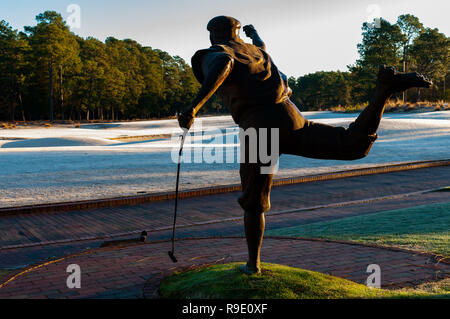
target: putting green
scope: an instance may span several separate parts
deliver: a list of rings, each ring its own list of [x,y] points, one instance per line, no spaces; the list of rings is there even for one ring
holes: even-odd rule
[[[344,240],[348,240],[365,243],[373,243],[408,248],[447,256],[450,255],[450,202],[419,206],[338,219],[271,230],[266,232],[267,235],[276,235]]]

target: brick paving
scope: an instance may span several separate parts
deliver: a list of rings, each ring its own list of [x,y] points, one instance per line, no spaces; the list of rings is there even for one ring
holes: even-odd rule
[[[169,241],[140,244],[100,249],[80,256],[76,255],[21,275],[0,289],[0,298],[150,298],[157,297],[157,290],[160,279],[176,271],[207,264],[244,261],[246,256],[245,238],[221,238],[189,239],[178,241],[176,253],[179,263],[173,264],[167,255],[170,245]],[[351,244],[313,240],[267,237],[263,246],[262,257],[265,262],[277,263],[321,272],[349,279],[363,284],[369,275],[366,273],[367,265],[375,263],[381,266],[381,286],[387,288],[412,286],[420,282],[442,279],[450,274],[450,264],[438,263],[428,255],[414,254],[407,252]],[[67,276],[66,269],[69,264],[78,264],[81,268],[81,289],[69,289],[66,285]]]
[[[149,231],[171,226],[173,217],[173,200],[132,206],[126,206],[43,214],[0,216],[0,249],[8,246],[81,239],[91,237],[145,230]],[[291,209],[295,209],[374,197],[408,193],[447,186],[450,179],[450,166],[445,166],[408,171],[315,182],[278,187],[274,188],[272,192],[272,212]],[[229,193],[184,199],[179,202],[179,216],[177,221],[178,225],[186,225],[226,218],[242,216],[242,210],[236,201],[240,193]]]
[[[0,247],[19,245],[13,249],[0,249],[0,269],[19,269],[31,264],[38,264],[50,257],[55,257],[87,250],[86,255],[70,257],[57,263],[51,264],[20,276],[0,289],[0,298],[77,298],[139,298],[145,295],[151,297],[161,277],[168,274],[168,267],[174,267],[167,255],[171,243],[156,241],[169,239],[173,215],[173,201],[166,201],[140,205],[46,214],[5,216],[0,217]],[[365,270],[369,263],[381,264],[382,272],[382,283],[384,287],[403,287],[448,276],[449,266],[443,263],[436,265],[433,257],[409,252],[331,242],[285,239],[265,238],[263,250],[263,260],[324,272],[361,282],[367,277]],[[272,214],[280,211],[381,196],[409,193],[447,186],[450,175],[450,167],[435,167],[403,172],[399,172],[285,186],[274,188],[272,196]],[[183,199],[180,205],[177,238],[221,236],[242,236],[242,212],[236,202],[238,192],[194,198]],[[272,229],[405,207],[448,201],[448,193],[425,193],[415,196],[401,197],[367,203],[355,203],[341,207],[333,207],[276,215],[267,214],[267,228]],[[242,261],[246,258],[245,241],[241,238],[179,241],[177,245],[178,268],[214,262]],[[150,231],[147,244],[97,249],[106,236],[146,229]],[[69,263],[82,263],[82,290],[69,290],[65,284],[67,276],[65,269]],[[233,216],[236,220],[222,221]],[[112,239],[130,238],[127,236]]]

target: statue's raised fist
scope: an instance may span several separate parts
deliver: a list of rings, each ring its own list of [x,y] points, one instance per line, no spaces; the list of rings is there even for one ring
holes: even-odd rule
[[[247,25],[243,27],[243,31],[245,32],[246,36],[251,38],[252,36],[256,31],[256,30],[253,25],[249,24],[251,25]]]

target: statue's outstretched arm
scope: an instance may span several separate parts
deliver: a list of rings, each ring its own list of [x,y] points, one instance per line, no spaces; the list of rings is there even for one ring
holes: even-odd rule
[[[266,50],[266,48],[265,44],[261,38],[259,36],[256,30],[253,25],[247,25],[243,27],[243,29],[247,37],[251,38],[254,45],[264,50]]]
[[[189,129],[193,122],[194,118],[203,105],[208,101],[226,79],[232,70],[234,60],[226,54],[221,52],[213,52],[203,56],[202,67],[202,71],[204,76],[204,80],[201,88],[193,101],[189,110],[180,115],[178,120],[181,127]]]
[[[253,25],[247,25],[243,27],[244,33],[245,31],[246,36],[252,39],[254,45],[259,47],[263,50],[265,51],[266,49],[265,43],[262,41]],[[287,90],[287,95],[290,97],[292,94],[292,90],[289,86],[288,83],[288,79],[286,75],[280,71],[280,74],[285,85]]]

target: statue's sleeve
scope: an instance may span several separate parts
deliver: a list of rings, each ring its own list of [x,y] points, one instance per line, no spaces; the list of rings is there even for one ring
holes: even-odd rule
[[[280,71],[279,72],[283,82],[286,89],[287,95],[290,97],[291,96],[293,92],[291,88],[289,86],[288,79],[286,75]]]
[[[266,50],[266,46],[262,39],[259,36],[256,31],[252,37],[252,41],[253,45],[254,45],[265,51]]]
[[[231,54],[227,52],[226,48],[220,45],[215,45],[211,47],[210,48],[197,51],[194,55],[191,60],[192,67],[194,75],[199,83],[203,83],[204,79],[204,75],[202,69],[202,62],[205,56],[209,54],[218,52],[222,52],[230,56],[230,58],[234,58]]]

